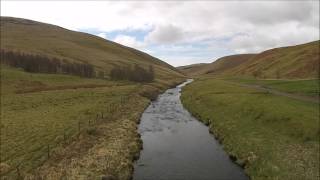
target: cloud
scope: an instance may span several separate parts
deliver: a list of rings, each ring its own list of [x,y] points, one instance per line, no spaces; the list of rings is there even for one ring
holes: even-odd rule
[[[256,30],[252,29],[245,34],[246,35],[237,36],[231,39],[231,41],[226,44],[229,48],[234,50],[237,53],[255,53],[263,51],[270,48],[300,44],[318,39],[319,39],[318,29],[311,26],[301,26],[296,22],[288,22],[275,26],[277,27],[268,26],[263,29]]]
[[[167,62],[174,66],[180,66],[188,64],[203,62],[211,62],[217,58],[226,55],[230,55],[233,53],[224,47],[220,47],[217,42],[216,44],[211,46],[207,46],[207,44],[199,43],[191,43],[193,44],[167,45],[163,45],[154,47],[152,54],[161,59],[165,59],[166,61]]]
[[[231,5],[229,11],[225,14],[232,16],[241,21],[246,21],[252,24],[261,25],[261,24],[272,25],[290,21],[304,22],[309,20],[316,9],[314,2],[310,1],[302,2],[304,1],[261,1],[263,2],[249,3],[238,3]]]
[[[168,25],[161,25],[157,26],[147,35],[146,40],[147,41],[151,43],[162,44],[166,44],[175,43],[181,41],[183,38],[184,40],[184,33],[182,29],[171,24],[166,24]]]
[[[143,49],[147,46],[146,45],[144,42],[138,41],[137,41],[135,37],[130,36],[126,35],[117,35],[114,39],[113,41],[123,45],[138,49]]]
[[[96,35],[100,37],[106,39],[107,39],[107,37],[106,33],[100,33]]]

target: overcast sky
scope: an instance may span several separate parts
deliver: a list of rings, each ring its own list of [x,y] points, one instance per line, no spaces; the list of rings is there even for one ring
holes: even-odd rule
[[[74,30],[90,33],[146,52],[165,61],[174,66],[213,61],[217,58],[227,55],[241,53],[253,53],[276,47],[298,44],[316,40],[319,40],[319,1],[247,1],[243,2],[235,1],[147,1],[122,1],[118,2],[114,1],[105,2],[99,1],[1,1],[1,16],[10,16],[24,18],[53,24]]]

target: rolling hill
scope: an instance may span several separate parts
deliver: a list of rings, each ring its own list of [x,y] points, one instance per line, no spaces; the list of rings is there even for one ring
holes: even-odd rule
[[[293,46],[277,48],[265,51],[255,56],[248,61],[233,69],[230,73],[232,75],[248,75],[250,76],[255,75],[261,78],[287,78],[291,79],[300,78],[319,78],[319,61],[320,63],[319,54],[319,41],[315,41],[309,43]]]
[[[238,76],[254,76],[260,78],[287,78],[291,79],[300,78],[319,78],[319,41],[315,41],[309,43],[293,46],[277,48],[268,50],[255,55],[253,54],[243,54],[223,57],[209,64],[193,65],[182,67],[178,67],[181,71],[191,76],[196,75],[210,74],[211,75]]]
[[[182,66],[177,67],[180,71],[187,75],[195,75],[201,73],[203,69],[209,65],[209,63],[201,63],[197,64],[193,64],[184,66]]]
[[[57,26],[19,18],[5,17],[1,17],[1,49],[8,50],[12,50],[21,52],[47,56],[54,58],[65,59],[71,62],[84,63],[88,63],[93,65],[95,69],[104,71],[108,74],[115,65],[122,66],[138,64],[143,67],[154,66],[157,81],[158,80],[163,80],[182,76],[174,67],[158,59],[138,50],[121,45],[90,34],[68,30]]]
[[[179,69],[186,74],[191,75],[211,74],[219,74],[234,68],[245,62],[255,55],[253,54],[238,54],[240,55],[236,55],[226,56],[218,59],[212,63],[194,64],[195,65],[184,66],[177,68]]]

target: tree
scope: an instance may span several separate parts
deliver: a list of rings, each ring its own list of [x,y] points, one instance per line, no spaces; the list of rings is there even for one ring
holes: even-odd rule
[[[154,70],[152,66],[149,66],[149,70],[146,70],[138,65],[139,64],[135,64],[134,68],[132,68],[129,66],[121,67],[117,66],[112,69],[110,73],[110,75],[111,79],[116,80],[128,80],[138,82],[152,82],[154,79]]]
[[[95,76],[95,73],[93,65],[86,63],[87,64],[79,63],[74,63],[76,62],[71,63],[65,59],[61,60],[56,58],[51,58],[43,55],[35,54],[29,54],[23,53],[16,51],[10,51],[2,49],[0,50],[1,56],[1,63],[12,67],[21,68],[25,71],[35,73],[59,73],[75,75],[83,77],[91,78]]]

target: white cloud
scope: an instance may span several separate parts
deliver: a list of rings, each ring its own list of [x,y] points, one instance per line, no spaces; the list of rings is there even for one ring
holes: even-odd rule
[[[115,37],[113,41],[123,45],[138,49],[142,49],[141,50],[146,47],[146,44],[144,42],[138,41],[137,41],[135,37],[124,35],[119,35]]]
[[[131,14],[131,6],[127,6],[127,2],[83,1],[25,1],[1,1],[1,16],[12,16],[25,18],[35,20],[37,21],[50,23],[62,26],[73,30],[78,29],[94,28],[103,31],[109,31],[129,29],[146,29],[150,27],[144,17]]]
[[[309,27],[305,26],[301,26],[296,22],[289,22],[280,24],[275,27],[271,26],[267,26],[263,29],[255,30],[254,28],[249,31],[244,35],[234,37],[227,45],[231,49],[233,49],[237,53],[255,53],[263,51],[270,48],[286,46],[300,44],[311,41],[319,39],[318,29],[310,26]]]
[[[100,37],[106,39],[107,39],[107,37],[106,33],[100,33],[96,35]]]

